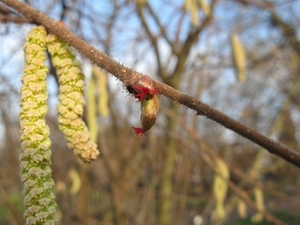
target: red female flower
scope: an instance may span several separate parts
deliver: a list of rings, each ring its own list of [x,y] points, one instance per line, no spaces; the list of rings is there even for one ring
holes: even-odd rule
[[[155,123],[157,117],[159,106],[159,102],[158,95],[153,95],[153,97],[149,99],[145,98],[141,101],[141,115],[140,119],[142,126],[141,128],[137,128],[133,127],[134,131],[137,136],[140,135],[145,135],[145,132],[149,130]]]
[[[142,126],[141,128],[137,128],[133,127],[134,131],[137,136],[140,135],[145,135],[146,131],[150,129],[155,123],[159,107],[158,91],[154,87],[154,85],[152,79],[148,76],[144,75],[136,75],[133,77],[133,81],[134,79],[133,85],[128,88],[127,88],[134,96],[134,97],[138,99],[138,102],[141,102],[141,116],[140,118]]]
[[[135,91],[134,97],[138,99],[138,102],[141,102],[144,98],[149,99],[151,99],[153,96],[158,94],[157,88],[156,90],[154,87],[154,85],[152,80],[149,76],[143,75],[145,76],[141,76],[133,83],[132,87]]]

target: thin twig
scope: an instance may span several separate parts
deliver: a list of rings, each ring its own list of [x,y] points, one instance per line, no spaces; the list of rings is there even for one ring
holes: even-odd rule
[[[290,149],[250,128],[236,121],[224,114],[202,102],[177,90],[163,83],[157,81],[153,81],[159,93],[167,97],[171,100],[179,103],[197,112],[197,115],[201,115],[213,120],[223,126],[235,132],[259,145],[267,150],[271,153],[280,157],[300,168],[300,154],[291,149]],[[122,81],[125,86],[131,85],[131,79],[133,74],[138,73],[118,63],[105,54],[99,51],[66,29],[60,26],[53,20],[48,17],[37,10],[24,3],[14,0],[1,0],[0,2],[2,2],[14,9],[35,23],[43,25],[47,30],[61,38],[75,48],[84,55],[99,66],[115,76]]]

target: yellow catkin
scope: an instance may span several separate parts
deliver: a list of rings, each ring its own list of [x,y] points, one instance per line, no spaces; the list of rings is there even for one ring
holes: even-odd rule
[[[185,11],[189,12],[192,6],[192,1],[194,0],[185,0],[184,3],[184,7]]]
[[[85,105],[84,96],[84,76],[82,72],[80,64],[72,50],[67,43],[63,42],[54,35],[50,34],[47,37],[47,47],[51,55],[53,63],[57,70],[57,74],[59,79],[60,88],[58,109],[59,119],[59,126],[63,133],[67,141],[67,145],[85,162],[89,162],[96,159],[99,153],[97,149],[97,145],[92,141],[91,136],[82,118],[84,103]],[[77,137],[74,137],[75,133]]]
[[[96,89],[95,78],[92,74],[92,76],[89,82],[88,88],[87,99],[88,103],[87,110],[87,115],[88,125],[91,133],[92,139],[92,140],[96,141],[98,136],[98,126],[97,119],[96,100],[96,96],[95,91]]]
[[[237,210],[240,217],[241,218],[243,219],[247,217],[247,206],[245,202],[243,201],[245,200],[239,199],[238,198],[237,206]]]
[[[185,0],[184,5],[185,10],[190,14],[191,23],[193,26],[197,26],[199,23],[198,18],[199,20],[198,16],[198,12],[199,8],[197,2],[197,0]]]
[[[238,81],[241,82],[245,81],[246,77],[246,57],[244,47],[239,38],[236,34],[232,34],[231,39],[232,55],[233,63],[234,67]]]
[[[78,173],[75,169],[71,169],[68,173],[67,177],[68,176],[71,179],[72,183],[72,185],[70,189],[70,191],[69,189],[71,195],[74,195],[79,191],[82,184],[80,177]]]
[[[104,117],[108,116],[109,114],[109,99],[107,83],[107,75],[97,67],[94,67],[93,70],[93,75],[95,75],[97,82],[97,89],[99,94],[98,101],[98,110],[100,115]]]
[[[141,5],[145,5],[147,2],[147,0],[136,0],[136,3]]]
[[[56,211],[56,206],[55,197],[53,193],[54,182],[52,178],[52,172],[50,167],[51,163],[51,143],[49,138],[50,132],[48,127],[45,122],[45,116],[47,112],[47,96],[46,79],[48,70],[45,65],[46,57],[46,32],[44,28],[40,26],[32,29],[28,34],[24,48],[24,57],[25,61],[22,79],[20,109],[21,138],[20,167],[21,180],[23,184],[24,203],[25,207],[24,216],[26,221],[26,225],[51,224],[59,224],[55,215]]]
[[[196,0],[193,0],[192,2],[192,6],[190,10],[191,22],[192,25],[196,27],[196,25],[197,27],[199,23],[198,12],[199,11],[198,6],[196,2]]]
[[[211,10],[209,4],[208,5],[207,0],[199,0],[200,6],[202,9],[205,15],[205,16],[209,17],[211,14]]]
[[[265,210],[264,201],[264,197],[262,189],[259,187],[255,187],[254,189],[254,193],[255,201],[256,205],[259,210],[263,211]],[[259,212],[256,213],[256,214],[251,217],[251,221],[254,223],[261,223],[264,218],[263,213]]]
[[[228,185],[226,180],[223,179],[229,179],[229,171],[227,165],[221,159],[217,159],[215,163],[216,170],[219,172],[216,175],[215,173],[214,179],[213,190],[216,201],[216,213],[220,219],[225,218],[226,214],[224,206],[225,199],[227,194]]]

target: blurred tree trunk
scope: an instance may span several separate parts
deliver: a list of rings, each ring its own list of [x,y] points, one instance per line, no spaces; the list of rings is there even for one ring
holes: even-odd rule
[[[88,212],[89,207],[90,191],[89,169],[89,165],[83,164],[80,161],[79,172],[81,183],[81,187],[77,195],[77,202],[76,202],[78,217],[78,224],[89,224],[88,218],[89,213]]]
[[[173,185],[174,163],[177,150],[176,140],[167,137],[165,140],[165,146],[164,150],[165,160],[164,165],[162,182],[161,189],[161,202],[159,214],[159,224],[161,225],[165,225],[172,224],[172,201]],[[176,122],[170,118],[167,118],[167,129],[170,131],[174,131],[174,130],[176,126]],[[170,103],[170,110],[176,114],[177,111],[178,113],[178,105],[176,105],[172,103]]]

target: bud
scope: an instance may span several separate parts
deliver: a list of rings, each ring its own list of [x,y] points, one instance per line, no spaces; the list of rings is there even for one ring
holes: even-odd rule
[[[141,128],[135,128],[133,127],[134,130],[136,135],[144,135],[146,131],[147,131],[155,124],[159,108],[159,100],[157,95],[153,95],[153,97],[149,99],[145,98],[141,101],[141,115],[140,119],[142,126]]]
[[[146,99],[150,99],[154,96],[158,94],[157,88],[156,90],[155,88],[152,80],[149,76],[145,75],[135,75],[133,78],[133,83],[132,87],[134,90],[134,97],[137,98],[138,98],[138,102],[139,102],[146,98]]]

